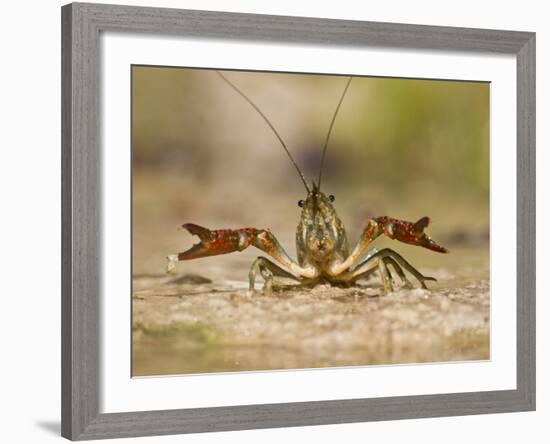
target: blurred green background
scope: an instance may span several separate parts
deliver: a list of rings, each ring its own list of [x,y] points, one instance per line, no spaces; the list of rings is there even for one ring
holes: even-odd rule
[[[250,226],[273,229],[290,253],[294,254],[294,231],[300,215],[296,202],[306,194],[301,181],[276,138],[258,114],[211,70],[134,66],[132,70],[132,111],[134,272],[157,272],[163,269],[165,254],[185,250],[192,242],[175,228],[182,223],[193,222],[211,228]],[[336,208],[343,220],[352,244],[370,217],[383,214],[414,221],[425,214],[433,218],[433,224],[428,231],[449,247],[487,245],[489,224],[489,83],[479,82],[356,77],[351,84],[333,129],[323,176],[323,190],[336,195]],[[341,76],[225,71],[226,75],[260,107],[280,133],[306,176],[311,179],[317,178],[321,151],[331,118],[347,78]],[[201,260],[226,264],[217,257]],[[489,248],[483,248],[485,261]],[[248,270],[242,269],[243,280]]]

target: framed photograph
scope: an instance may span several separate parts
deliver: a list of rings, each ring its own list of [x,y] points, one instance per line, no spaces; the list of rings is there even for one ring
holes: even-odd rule
[[[62,127],[63,270],[62,319],[62,435],[75,440],[340,423],[535,410],[535,33],[76,3],[62,7],[63,104]]]

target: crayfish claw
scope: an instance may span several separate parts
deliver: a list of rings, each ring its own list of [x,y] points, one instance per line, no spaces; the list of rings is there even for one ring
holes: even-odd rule
[[[207,241],[211,239],[211,231],[208,229],[198,225],[191,223],[187,223],[182,225],[182,228],[185,228],[189,233],[193,235],[197,235],[201,241]]]
[[[428,226],[430,222],[430,218],[426,216],[422,217],[418,221],[413,224],[413,231],[419,234],[423,232],[424,229]]]
[[[447,253],[450,251],[447,249],[439,245],[435,242],[429,237],[425,235],[425,240],[423,241],[422,246],[433,251],[443,253]]]
[[[395,239],[408,244],[419,246],[441,253],[448,253],[447,249],[439,245],[430,238],[423,230],[430,224],[430,218],[425,216],[414,222],[415,223],[384,216],[373,219],[374,225],[372,223],[367,227],[366,234],[372,240],[382,232],[392,239]]]
[[[210,256],[220,254],[214,250],[210,249],[202,242],[195,244],[189,249],[184,252],[177,254],[177,260],[179,261],[188,260]]]

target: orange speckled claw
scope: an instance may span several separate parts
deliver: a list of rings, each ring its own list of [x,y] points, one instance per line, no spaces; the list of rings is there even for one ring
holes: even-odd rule
[[[177,260],[180,261],[225,254],[237,251],[241,251],[251,246],[253,246],[265,252],[283,263],[288,263],[290,259],[277,240],[269,230],[253,228],[226,229],[210,230],[192,223],[188,223],[181,226],[190,233],[199,237],[200,243],[194,245],[188,250],[177,255]]]
[[[195,224],[189,223],[180,226],[191,234],[199,237],[200,242],[194,245],[189,249],[183,252],[176,254],[171,254],[166,257],[167,261],[166,268],[167,273],[171,272],[175,267],[177,262],[241,251],[252,246],[266,253],[276,260],[283,268],[283,272],[293,276],[293,273],[306,276],[311,276],[313,272],[309,269],[303,268],[289,257],[274,235],[267,229],[259,229],[250,227],[234,229],[225,229],[211,230]]]
[[[429,217],[423,217],[416,222],[409,222],[396,219],[387,216],[383,216],[375,219],[378,223],[384,234],[392,239],[396,239],[402,242],[423,247],[441,253],[448,253],[447,249],[439,245],[424,233],[424,229],[429,225],[430,221]]]
[[[182,225],[190,234],[196,235],[200,238],[200,243],[194,245],[188,250],[177,255],[177,259],[180,261],[193,259],[230,253],[236,251],[240,251],[248,247],[258,230],[251,228],[245,228],[234,230],[226,229],[216,230],[212,230],[190,223]]]

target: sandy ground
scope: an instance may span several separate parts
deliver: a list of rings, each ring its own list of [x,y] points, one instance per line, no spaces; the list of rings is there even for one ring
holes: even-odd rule
[[[248,294],[245,280],[212,279],[200,274],[145,274],[133,276],[133,375],[150,375],[347,366],[360,365],[476,360],[489,359],[489,283],[485,277],[488,269],[466,267],[454,273],[441,269],[424,270],[440,280],[436,283],[429,282],[431,289],[401,289],[384,295],[377,277],[361,286],[347,289],[319,286],[312,290],[287,290],[267,296],[260,293]],[[465,250],[461,256],[468,257],[475,252]],[[240,274],[246,279],[246,265]]]

